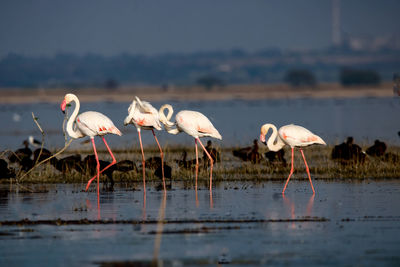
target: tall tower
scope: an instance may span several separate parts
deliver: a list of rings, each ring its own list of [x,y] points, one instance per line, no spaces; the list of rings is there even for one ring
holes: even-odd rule
[[[332,0],[332,40],[333,46],[340,46],[342,41],[341,39],[340,12],[340,0]]]

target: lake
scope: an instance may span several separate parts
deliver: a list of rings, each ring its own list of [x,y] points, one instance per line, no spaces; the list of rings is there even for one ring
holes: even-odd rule
[[[218,101],[169,102],[174,108],[176,112],[185,109],[200,111],[208,117],[223,136],[223,141],[215,141],[220,146],[234,146],[251,144],[253,139],[258,139],[261,125],[268,122],[280,126],[292,123],[304,126],[320,136],[329,144],[341,143],[348,136],[353,136],[356,143],[363,145],[372,145],[375,139],[379,139],[393,145],[400,145],[400,139],[397,133],[400,130],[397,115],[400,111],[400,98],[366,98],[321,99],[307,98],[246,101],[242,100]],[[4,105],[0,106],[0,118],[3,126],[0,132],[0,149],[15,149],[21,147],[22,141],[30,135],[34,135],[36,139],[41,139],[41,135],[31,117],[31,112],[34,112],[40,124],[46,133],[46,147],[53,148],[64,146],[64,139],[62,129],[63,116],[58,104],[38,103],[36,104]],[[81,111],[95,110],[106,114],[123,133],[123,137],[113,136],[108,136],[109,143],[115,148],[138,147],[139,143],[136,130],[133,125],[123,126],[123,121],[127,114],[127,109],[130,103],[100,102],[102,103],[81,103]],[[193,141],[191,137],[181,134],[177,136],[170,135],[164,132],[157,133],[162,144],[179,144],[192,145]],[[150,131],[143,133],[144,145],[156,145]],[[81,148],[82,146],[79,141],[75,141],[71,148]],[[154,102],[153,104],[157,109],[164,103]],[[83,146],[88,149],[92,148],[90,143]]]

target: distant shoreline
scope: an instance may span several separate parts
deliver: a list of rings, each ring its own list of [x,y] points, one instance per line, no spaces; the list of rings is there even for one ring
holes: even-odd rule
[[[190,87],[168,88],[136,86],[137,87],[124,87],[111,90],[112,89],[91,88],[67,90],[68,89],[10,89],[6,88],[0,89],[0,104],[48,103],[59,103],[67,92],[76,93],[82,102],[128,102],[132,100],[135,95],[145,100],[152,101],[220,101],[237,99],[248,100],[277,99],[308,98],[350,98],[373,97],[390,97],[394,96],[392,87],[392,83],[385,83],[379,86],[373,87],[343,87],[337,84],[322,84],[315,88],[293,88],[284,84],[252,85],[232,85],[208,90],[198,87]]]

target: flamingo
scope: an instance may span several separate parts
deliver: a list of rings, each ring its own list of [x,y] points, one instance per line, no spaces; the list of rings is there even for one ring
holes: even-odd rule
[[[199,137],[211,137],[222,140],[222,137],[218,131],[206,116],[199,112],[187,110],[184,110],[177,113],[175,117],[175,123],[170,122],[173,112],[172,106],[168,104],[165,104],[160,108],[159,113],[160,121],[164,124],[166,131],[171,134],[177,134],[181,132],[184,132],[191,136],[195,138],[196,160],[196,186],[197,184],[198,167],[199,165],[198,160],[198,156],[197,141],[199,142],[204,151],[208,157],[210,161],[210,192],[212,188],[212,180],[213,160],[211,156],[202,143]],[[164,110],[168,108],[168,113],[165,117]],[[174,125],[177,128],[173,128]]]
[[[86,187],[86,191],[87,191],[92,181],[97,177],[97,188],[98,202],[99,200],[99,178],[100,174],[109,168],[117,162],[113,154],[104,137],[104,135],[109,134],[115,134],[121,136],[122,134],[109,118],[103,114],[98,112],[92,111],[88,111],[77,115],[79,111],[80,107],[80,103],[78,97],[73,94],[66,94],[61,104],[61,110],[65,113],[66,105],[72,102],[75,102],[75,108],[72,114],[67,123],[66,130],[69,136],[74,139],[83,138],[81,137],[89,136],[92,143],[97,165],[96,169],[97,171],[97,175],[90,179]],[[112,162],[100,171],[100,165],[98,157],[94,140],[94,136],[100,136],[107,148],[112,158]],[[75,122],[75,127],[72,126]]]
[[[124,121],[124,125],[133,124],[136,128],[138,133],[140,144],[142,156],[142,166],[143,174],[144,192],[145,190],[145,160],[142,143],[141,136],[141,129],[151,130],[158,146],[160,151],[161,163],[162,176],[164,188],[165,189],[164,167],[163,164],[163,152],[161,147],[155,134],[154,129],[158,130],[162,130],[158,112],[150,103],[146,101],[142,101],[136,96],[129,108],[128,109],[128,115]]]
[[[307,129],[301,126],[290,124],[291,125],[282,126],[278,131],[276,127],[272,124],[264,124],[261,128],[260,141],[267,145],[270,150],[274,151],[278,151],[286,145],[290,146],[292,151],[291,156],[291,170],[283,189],[282,194],[284,194],[288,183],[293,173],[294,169],[293,161],[294,157],[294,148],[297,147],[299,148],[303,158],[310,183],[314,195],[315,191],[311,179],[310,173],[302,147],[309,146],[315,144],[327,145],[322,139],[322,138],[314,134]],[[266,141],[265,137],[270,128],[273,131],[267,142]]]

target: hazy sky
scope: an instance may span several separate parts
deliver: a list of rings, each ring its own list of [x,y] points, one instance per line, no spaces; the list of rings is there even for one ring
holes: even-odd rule
[[[185,52],[219,50],[238,48],[251,51],[272,47],[297,49],[325,47],[331,45],[331,0],[172,0],[144,0],[140,1],[130,0],[0,0],[0,57],[12,52],[35,56],[50,55],[60,52],[84,54],[89,52],[107,55],[113,55],[125,52],[153,54],[169,52]],[[354,35],[371,36],[400,35],[400,0],[342,0],[341,5],[342,30],[348,34]]]

